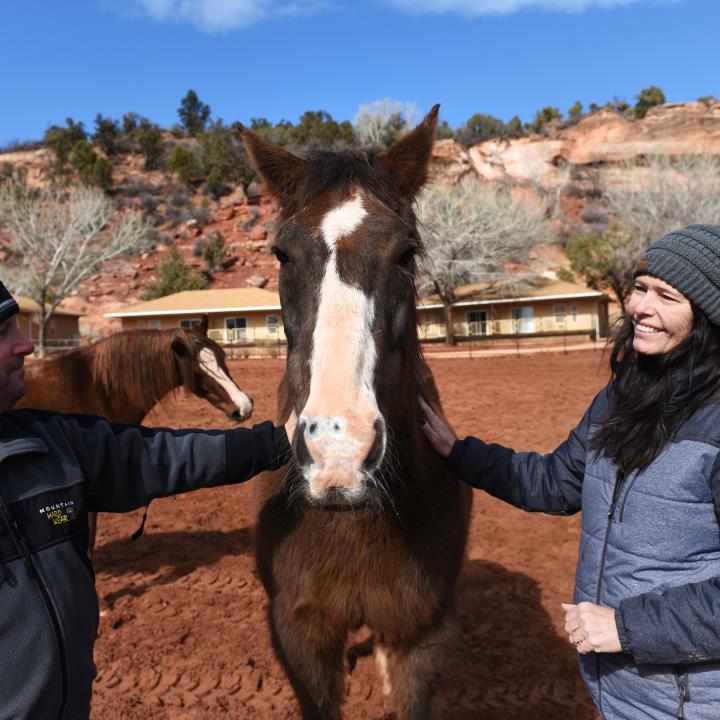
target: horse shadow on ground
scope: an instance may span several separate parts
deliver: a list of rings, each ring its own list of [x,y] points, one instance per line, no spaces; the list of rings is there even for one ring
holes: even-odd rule
[[[136,541],[129,537],[115,539],[96,547],[93,558],[93,563],[96,573],[119,578],[125,577],[129,580],[123,588],[104,594],[103,599],[111,608],[120,597],[127,596],[137,597],[142,595],[149,585],[166,585],[180,580],[201,568],[210,568],[226,556],[252,555],[254,551],[252,528],[240,528],[232,531],[177,531],[156,533],[148,532]],[[143,578],[142,582],[134,582],[139,575]]]
[[[467,560],[458,587],[458,615],[459,634],[451,652],[437,706],[439,720],[498,720],[594,720],[597,716],[579,673],[575,651],[564,636],[559,634],[541,603],[541,590],[535,580],[524,574],[510,571],[499,565],[479,560]]]

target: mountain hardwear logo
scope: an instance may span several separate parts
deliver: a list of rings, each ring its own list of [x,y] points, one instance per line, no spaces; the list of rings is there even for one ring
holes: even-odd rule
[[[75,504],[73,500],[69,500],[56,503],[39,509],[40,514],[46,516],[50,521],[55,526],[69,523],[77,517],[75,508]]]

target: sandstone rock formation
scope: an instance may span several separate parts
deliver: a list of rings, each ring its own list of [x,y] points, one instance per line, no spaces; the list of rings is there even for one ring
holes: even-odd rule
[[[515,139],[492,139],[472,147],[467,153],[472,169],[482,178],[489,181],[506,181],[537,184],[546,189],[553,189],[567,182],[568,169],[621,164],[625,170],[648,156],[720,155],[720,101],[665,104],[651,109],[643,120],[634,120],[621,115],[613,110],[601,110],[559,130],[548,137],[534,136]],[[462,146],[453,149],[443,146],[436,159],[442,163],[448,157],[462,157]]]

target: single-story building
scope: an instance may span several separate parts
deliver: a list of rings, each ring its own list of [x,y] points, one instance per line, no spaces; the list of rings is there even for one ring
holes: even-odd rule
[[[209,322],[208,336],[220,343],[228,345],[240,344],[257,345],[285,342],[279,294],[255,287],[185,291],[129,306],[121,311],[105,313],[106,317],[121,319],[123,330],[139,328],[162,329],[177,327],[191,327],[200,323],[202,315],[207,314]]]
[[[73,346],[80,345],[79,319],[83,314],[58,306],[46,325],[45,336],[45,343],[47,348]],[[18,320],[19,327],[28,338],[37,341],[39,336],[39,321],[40,307],[37,302],[23,295],[16,295],[15,297],[20,309]]]
[[[542,278],[534,284],[507,283],[488,286],[470,285],[459,289],[457,302],[452,307],[453,330],[456,340],[487,338],[524,338],[569,335],[604,337],[608,334],[608,298],[605,294],[586,287],[549,278]],[[261,346],[286,342],[278,293],[256,288],[230,289],[186,291],[130,306],[120,311],[105,313],[106,317],[121,318],[122,329],[190,327],[199,323],[203,314],[209,317],[209,337],[224,345]],[[435,295],[420,301],[418,305],[419,336],[422,341],[444,341],[446,337],[446,323],[442,304]]]
[[[607,336],[609,327],[608,314],[609,297],[603,293],[584,286],[566,282],[550,277],[543,277],[534,283],[520,282],[508,282],[486,285],[470,285],[459,288],[456,294],[459,299],[453,304],[451,313],[453,334],[457,340],[479,339],[484,337],[505,338],[549,337],[563,335],[585,335],[597,338]],[[439,297],[435,295],[423,299],[418,306],[420,338],[427,341],[445,341],[447,328],[445,314]]]

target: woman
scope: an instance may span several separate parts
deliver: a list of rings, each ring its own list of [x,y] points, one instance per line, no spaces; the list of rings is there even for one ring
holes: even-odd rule
[[[678,718],[720,719],[720,225],[692,225],[655,241],[638,262],[626,320],[615,342],[611,357],[612,378],[562,445],[551,454],[520,453],[470,437],[459,441],[441,418],[425,405],[425,432],[437,451],[445,456],[464,481],[524,510],[563,515],[584,511],[573,604],[564,604],[568,637],[579,653],[580,671],[601,714],[607,720]]]

